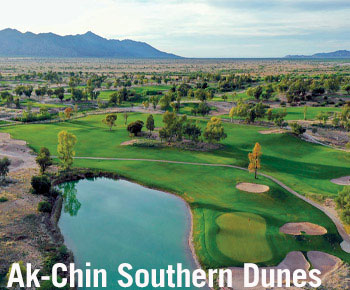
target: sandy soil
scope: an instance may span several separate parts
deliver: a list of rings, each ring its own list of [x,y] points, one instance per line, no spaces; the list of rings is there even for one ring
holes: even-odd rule
[[[283,129],[269,129],[271,130],[267,130],[259,131],[260,134],[279,134],[286,133],[287,131]]]
[[[306,235],[323,235],[327,233],[327,231],[324,227],[314,224],[306,222],[303,222],[299,223],[288,223],[283,226],[280,228],[280,232],[291,235],[301,235],[303,231]]]
[[[236,185],[236,188],[242,191],[244,191],[252,193],[263,193],[269,191],[270,188],[268,186],[259,184],[249,183],[240,183]]]
[[[35,155],[33,155],[30,149],[27,145],[25,141],[18,140],[12,139],[8,133],[0,133],[0,158],[7,157],[10,159],[11,163],[10,168],[10,172],[17,171],[17,170],[33,168],[37,168],[37,165],[35,161]]]
[[[345,177],[341,177],[336,179],[332,179],[331,182],[338,185],[343,185],[345,186],[350,185],[350,176],[343,176]]]

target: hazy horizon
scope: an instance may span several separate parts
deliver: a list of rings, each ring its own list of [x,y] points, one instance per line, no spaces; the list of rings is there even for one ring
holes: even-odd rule
[[[185,0],[157,0],[153,1],[145,0],[98,0],[52,1],[36,0],[32,1],[16,0],[14,1],[5,1],[0,12],[0,29],[11,28],[24,32],[43,33],[51,32],[60,35],[85,34],[88,30],[107,39],[129,39],[146,42],[160,50],[190,58],[279,58],[291,54],[310,55],[316,53],[350,49],[350,0],[310,0],[306,1],[294,0],[270,0],[262,2],[257,0]]]

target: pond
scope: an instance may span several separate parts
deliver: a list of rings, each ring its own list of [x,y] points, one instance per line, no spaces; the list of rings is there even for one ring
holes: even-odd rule
[[[168,265],[175,265],[180,262],[185,269],[194,270],[196,267],[188,245],[188,237],[191,223],[189,210],[184,201],[173,195],[151,189],[123,180],[114,180],[102,178],[91,180],[84,180],[62,184],[60,188],[64,193],[64,201],[59,226],[64,237],[66,246],[73,252],[77,268],[85,269],[85,262],[91,262],[92,269],[107,269],[107,289],[120,289],[116,281],[124,278],[117,271],[117,267],[124,262],[132,265],[134,269],[167,269]]]

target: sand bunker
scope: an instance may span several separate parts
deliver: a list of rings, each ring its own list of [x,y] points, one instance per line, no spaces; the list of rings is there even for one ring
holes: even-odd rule
[[[345,177],[341,177],[336,179],[332,179],[331,182],[338,185],[343,185],[345,186],[350,185],[350,176],[343,176]]]
[[[137,143],[138,140],[134,139],[132,140],[126,141],[120,144],[122,146],[127,146],[132,145],[136,143]]]
[[[302,252],[290,252],[286,257],[278,266],[274,267],[265,267],[260,269],[267,269],[267,277],[270,277],[270,270],[282,269],[286,269],[290,270],[291,274],[298,269],[302,269],[308,271],[311,265],[307,261]],[[230,269],[232,273],[233,287],[232,289],[249,289],[260,290],[267,289],[260,285],[253,287],[244,287],[244,273],[243,268],[234,267]],[[298,289],[292,287],[291,289]],[[259,280],[261,281],[261,275]]]
[[[260,134],[282,134],[286,132],[286,130],[282,129],[270,129],[272,130],[267,130],[259,131]]]
[[[323,276],[324,276],[332,271],[341,265],[342,261],[338,258],[334,256],[330,255],[326,253],[315,251],[311,251],[307,253],[307,256],[314,269],[317,269],[321,271],[322,275]]]
[[[322,280],[329,274],[335,271],[342,263],[340,259],[338,258],[322,252],[311,251],[306,254],[311,263],[313,267],[321,271],[321,276],[320,276]],[[269,270],[283,269],[282,270],[288,269],[291,274],[290,278],[292,278],[293,272],[299,269],[302,269],[308,272],[310,268],[310,264],[309,263],[304,256],[302,252],[290,252],[285,258],[277,267],[271,267],[259,268],[267,270],[267,277],[270,277]],[[263,290],[267,289],[259,285],[255,287],[244,288],[244,273],[243,268],[234,267],[230,269],[232,273],[233,281],[233,289],[246,289]],[[286,286],[281,288],[273,288],[276,289],[288,289],[290,290],[299,289],[301,288],[293,287],[287,288]],[[261,276],[260,279],[261,282]]]
[[[314,224],[306,222],[302,222],[300,223],[288,223],[283,226],[280,228],[280,232],[291,235],[300,235],[304,233],[308,235],[323,235],[327,233],[327,231],[324,227]]]
[[[249,183],[240,183],[236,185],[236,188],[242,191],[244,191],[252,193],[263,193],[269,191],[270,188],[268,186],[259,184]]]

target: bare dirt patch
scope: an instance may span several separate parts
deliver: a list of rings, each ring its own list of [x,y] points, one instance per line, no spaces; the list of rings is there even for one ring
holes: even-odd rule
[[[327,231],[324,227],[314,224],[307,222],[302,222],[300,223],[288,223],[284,225],[280,228],[280,232],[291,235],[301,235],[304,233],[308,235],[323,235],[327,233]]]
[[[35,156],[27,145],[25,141],[12,139],[8,133],[0,133],[0,157],[7,157],[11,160],[10,170],[11,172],[23,169],[37,168],[35,160]]]
[[[282,134],[287,132],[286,130],[282,129],[271,129],[269,130],[264,130],[258,132],[261,134],[265,134],[263,135],[270,134]]]
[[[242,191],[244,191],[252,193],[263,193],[269,191],[269,186],[259,184],[249,183],[240,183],[236,185],[236,188]]]
[[[343,176],[345,177],[341,177],[336,179],[332,179],[331,182],[335,184],[340,185],[346,186],[350,185],[350,176]]]

